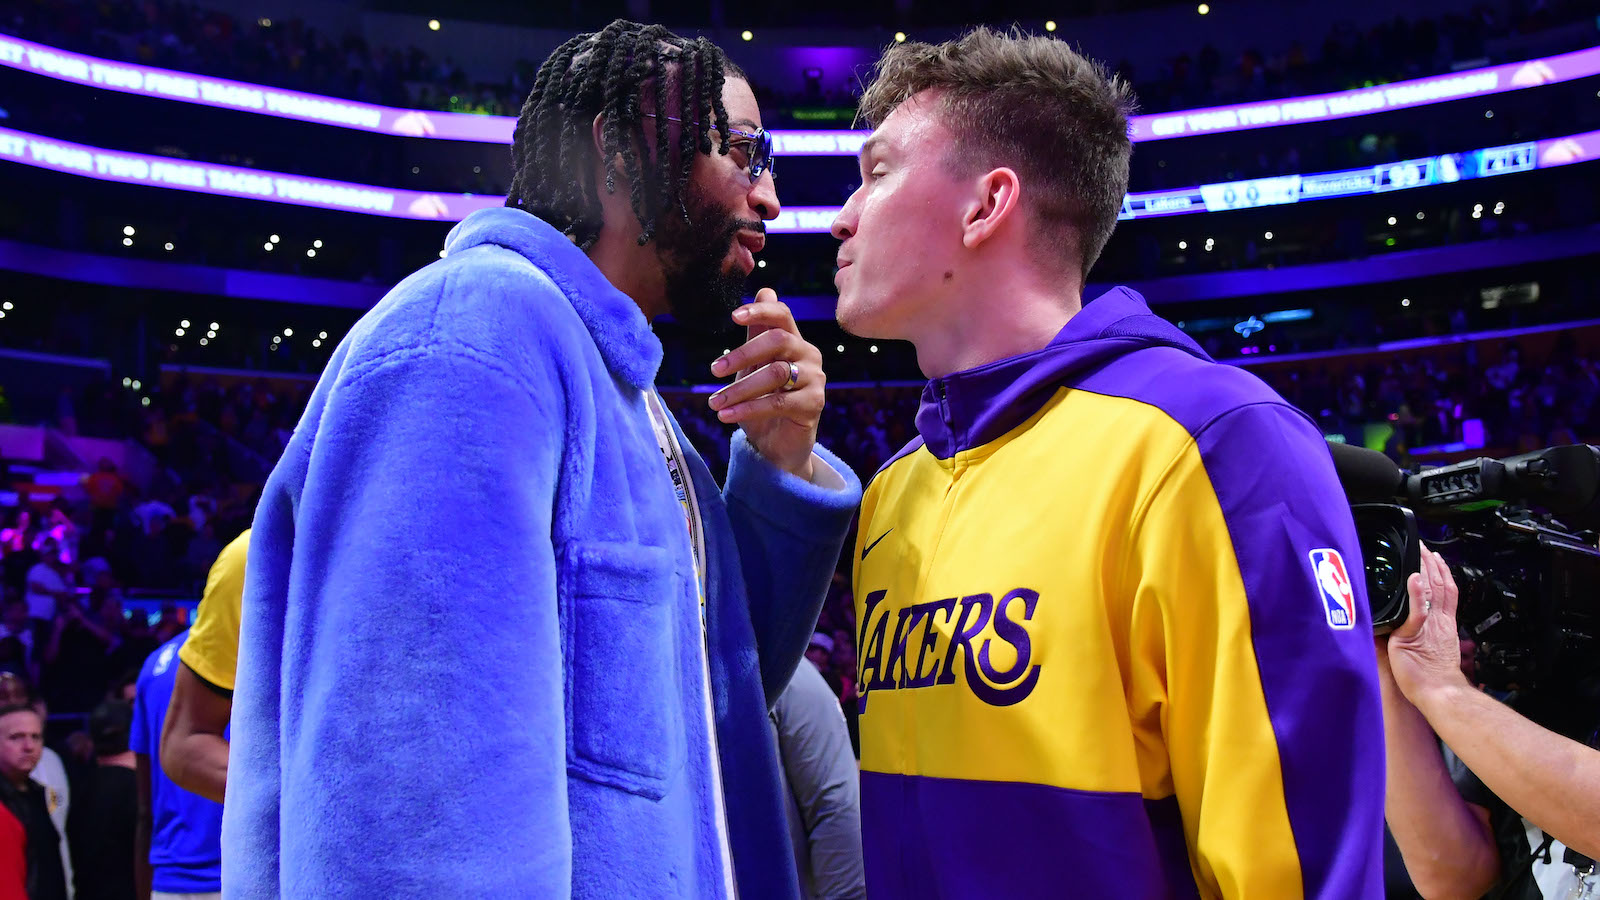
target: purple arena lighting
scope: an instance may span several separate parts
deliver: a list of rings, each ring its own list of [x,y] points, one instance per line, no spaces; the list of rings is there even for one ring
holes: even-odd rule
[[[504,204],[501,196],[420,192],[102,149],[12,130],[0,128],[0,160],[102,180],[410,219],[458,221],[474,210]],[[1125,199],[1121,219],[1223,211],[1401,190],[1547,168],[1600,159],[1600,130],[1574,135],[1328,173],[1289,175],[1166,191],[1130,193]],[[787,207],[767,227],[768,233],[827,233],[840,207]]]
[[[509,144],[515,122],[513,117],[402,109],[97,58],[0,34],[0,65],[56,79],[121,92],[372,132],[422,138]],[[1564,82],[1600,74],[1600,46],[1566,54],[1340,92],[1133,117],[1130,123],[1132,141],[1145,142],[1348,118]],[[861,131],[774,130],[776,152],[791,156],[854,156],[867,135]]]

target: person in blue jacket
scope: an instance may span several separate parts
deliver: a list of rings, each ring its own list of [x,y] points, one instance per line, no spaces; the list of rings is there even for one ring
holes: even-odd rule
[[[564,43],[540,68],[512,142],[514,181],[506,207],[472,213],[449,234],[443,258],[405,279],[356,325],[333,354],[257,508],[246,570],[223,833],[223,896],[233,898],[794,897],[797,884],[767,710],[802,658],[860,492],[859,479],[814,440],[824,400],[821,358],[771,292],[737,305],[766,226],[778,214],[769,138],[748,82],[715,45],[624,21]],[[747,325],[750,339],[712,365],[713,376],[744,374],[708,400],[722,422],[739,424],[720,489],[652,388],[663,350],[649,323],[668,312],[688,330]]]
[[[142,889],[147,877],[153,900],[202,900],[217,896],[221,885],[220,850],[221,805],[174,784],[161,765],[160,743],[180,664],[178,655],[190,634],[187,629],[160,646],[144,661],[137,682],[130,748],[135,753],[138,776],[140,821],[136,830],[138,858],[134,867]]]

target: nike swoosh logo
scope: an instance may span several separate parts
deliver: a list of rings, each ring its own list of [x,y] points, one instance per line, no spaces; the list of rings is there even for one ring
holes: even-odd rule
[[[864,561],[869,553],[893,530],[892,526],[888,531],[885,532],[863,549],[861,559]]]

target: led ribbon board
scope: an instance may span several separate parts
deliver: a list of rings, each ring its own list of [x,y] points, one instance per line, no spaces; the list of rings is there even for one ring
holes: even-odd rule
[[[423,138],[509,144],[516,119],[509,117],[403,109],[92,57],[0,34],[0,65],[60,80],[121,92],[373,132]],[[1600,46],[1572,53],[1334,93],[1133,117],[1130,121],[1132,141],[1143,142],[1340,119],[1558,83],[1600,74]],[[868,132],[774,130],[775,152],[790,156],[855,156]]]
[[[458,221],[475,210],[504,204],[499,195],[427,193],[103,149],[0,128],[0,160],[103,180],[410,219]],[[1127,195],[1119,219],[1129,219],[1242,209],[1402,190],[1561,166],[1600,158],[1600,130],[1580,134],[1328,173],[1283,176]],[[827,233],[840,207],[789,207],[766,226],[769,233]]]
[[[476,210],[505,204],[502,196],[419,192],[300,176],[248,168],[198,163],[186,160],[103,149],[0,128],[0,159],[101,180],[236,197],[265,200],[311,207],[411,219],[457,221]]]

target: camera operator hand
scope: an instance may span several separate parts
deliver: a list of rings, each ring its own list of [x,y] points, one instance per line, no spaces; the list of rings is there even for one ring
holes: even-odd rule
[[[1376,638],[1380,689],[1383,704],[1387,776],[1384,814],[1414,887],[1424,898],[1479,897],[1488,892],[1500,877],[1501,860],[1490,826],[1489,809],[1466,801],[1455,786],[1432,728],[1398,685],[1396,667],[1403,669],[1408,685],[1461,678],[1459,645],[1452,625],[1447,636],[1443,612],[1430,616],[1430,597],[1423,597],[1424,578],[1414,574],[1409,584],[1411,616],[1396,632]],[[1423,548],[1423,574],[1429,574],[1438,556]],[[1451,648],[1448,664],[1455,670],[1454,676],[1444,670],[1446,642]],[[1406,647],[1391,652],[1391,644]],[[1412,647],[1427,647],[1419,654]]]
[[[1390,787],[1385,803],[1390,826],[1419,891],[1426,895],[1480,896],[1498,876],[1499,858],[1488,830],[1486,809],[1462,801],[1450,780],[1428,728],[1446,743],[1487,788],[1523,817],[1572,849],[1591,857],[1600,856],[1600,753],[1543,728],[1472,686],[1461,673],[1456,618],[1457,587],[1444,560],[1424,547],[1422,569],[1407,582],[1412,611],[1404,624],[1379,644],[1380,672],[1383,676]]]
[[[1410,576],[1407,587],[1410,598],[1410,614],[1405,622],[1389,635],[1387,660],[1394,678],[1405,697],[1420,709],[1424,709],[1423,696],[1431,692],[1474,689],[1461,670],[1460,647],[1456,618],[1459,593],[1452,574],[1442,557],[1424,546],[1421,550],[1421,571]]]

